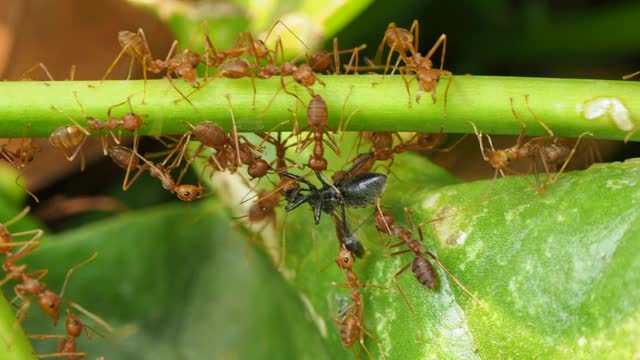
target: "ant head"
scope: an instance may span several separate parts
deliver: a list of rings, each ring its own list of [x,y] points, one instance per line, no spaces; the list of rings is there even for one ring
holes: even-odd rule
[[[390,213],[386,211],[376,211],[375,214],[376,229],[381,232],[388,233],[392,230],[389,229],[394,225],[394,220]]]
[[[181,65],[174,70],[177,76],[186,82],[191,84],[195,82],[196,80],[196,74],[195,70],[190,64],[186,63],[182,63]]]
[[[310,168],[315,171],[323,171],[327,169],[328,163],[326,159],[322,157],[321,158],[311,157],[308,164],[309,168]]]
[[[134,131],[143,125],[142,117],[134,113],[127,113],[123,116],[122,120],[123,128],[128,131]]]
[[[260,178],[266,176],[269,169],[269,165],[265,160],[261,159],[258,159],[254,161],[248,166],[248,174],[253,178]]]
[[[137,35],[138,34],[128,31],[122,31],[118,32],[118,41],[122,47],[124,47],[129,46],[129,45]]]
[[[191,68],[195,68],[200,64],[201,60],[201,55],[196,52],[192,50],[188,49],[183,52],[183,58],[185,61]]]
[[[315,83],[316,79],[315,74],[310,66],[306,64],[302,64],[296,69],[292,75],[293,79],[299,84],[305,87],[311,87]]]
[[[313,53],[310,57],[309,61],[313,70],[320,71],[320,72],[324,71],[328,69],[332,66],[332,62],[331,55],[328,51],[321,50]]]
[[[61,299],[57,294],[50,290],[46,289],[39,293],[38,297],[38,301],[39,305],[44,312],[51,316],[54,322],[54,325],[57,324],[58,318],[59,308],[61,303]]]
[[[491,165],[496,169],[505,169],[509,168],[513,159],[513,152],[509,149],[505,150],[487,150],[486,153],[487,158]]]
[[[338,254],[335,260],[337,265],[342,269],[351,271],[353,266],[354,260],[352,253],[344,246],[341,246]]]
[[[192,201],[198,199],[202,196],[203,188],[202,186],[188,185],[181,185],[176,187],[176,194],[179,199],[183,201]]]
[[[77,337],[81,335],[82,333],[83,328],[83,324],[78,317],[71,313],[69,309],[67,309],[67,317],[65,323],[65,327],[68,335],[69,335],[73,337]]]
[[[386,41],[388,46],[402,51],[406,50],[406,44],[412,44],[414,39],[413,34],[406,29],[397,27],[395,26],[390,26],[387,30],[385,34]]]
[[[255,54],[258,58],[262,58],[266,57],[269,53],[269,50],[265,43],[261,40],[253,40],[253,45],[255,49]]]

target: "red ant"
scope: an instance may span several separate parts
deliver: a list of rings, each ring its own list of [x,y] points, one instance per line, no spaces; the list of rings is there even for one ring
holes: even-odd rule
[[[175,161],[167,167],[166,164],[173,153],[169,154],[162,163],[154,164],[139,154],[125,147],[117,146],[109,149],[109,154],[113,161],[120,167],[127,170],[123,187],[124,192],[128,190],[144,171],[148,170],[150,175],[160,180],[164,189],[176,194],[179,199],[183,201],[192,201],[203,197],[204,187],[197,185],[179,185],[173,179],[170,172],[178,166]],[[132,170],[138,168],[137,173],[129,180],[129,175]],[[134,161],[130,160],[133,155],[139,157]],[[139,164],[141,159],[144,164]]]
[[[425,249],[422,245],[424,241],[421,227],[422,223],[418,226],[418,230],[420,241],[416,241],[412,237],[415,228],[408,209],[405,208],[405,214],[411,230],[405,228],[394,224],[394,220],[390,213],[377,209],[375,213],[376,228],[379,232],[391,235],[401,240],[401,241],[395,244],[386,243],[385,248],[389,249],[405,245],[409,248],[385,255],[385,257],[390,257],[413,252],[414,260],[406,265],[393,276],[393,281],[409,308],[415,319],[415,312],[398,282],[398,277],[410,267],[416,279],[425,287],[431,289],[436,289],[438,282],[437,275],[433,266],[424,256],[427,255],[441,267],[458,285],[462,290],[479,303],[481,303],[438,259],[433,253]],[[430,220],[424,223],[429,223],[443,219],[441,218]]]
[[[414,20],[410,29],[398,28],[395,23],[390,23],[380,44],[376,56],[376,60],[381,56],[385,43],[390,47],[386,63],[383,67],[383,79],[390,65],[391,59],[394,52],[398,52],[399,55],[391,75],[398,69],[405,83],[407,91],[410,95],[409,81],[406,80],[405,74],[410,73],[414,74],[419,84],[419,90],[416,96],[416,102],[419,102],[422,96],[422,92],[431,92],[433,103],[436,103],[436,88],[441,75],[448,75],[448,82],[445,90],[444,101],[445,117],[446,115],[446,105],[448,92],[452,79],[451,72],[443,69],[444,60],[446,52],[446,42],[447,38],[446,34],[442,34],[424,57],[418,50],[419,22]],[[442,46],[442,52],[439,69],[434,69],[431,58],[440,46]],[[383,66],[374,65],[360,68],[373,70],[381,68]],[[405,66],[399,67],[400,60],[404,62]],[[411,106],[411,98],[409,98],[409,106]],[[411,55],[406,55],[408,51]]]
[[[12,234],[13,236],[24,235],[35,233],[34,237],[13,254],[9,252],[7,246],[14,246],[19,243],[7,243],[7,238],[3,236],[3,244],[2,248],[7,257],[2,266],[7,274],[4,279],[0,281],[0,286],[11,280],[15,280],[19,283],[13,288],[18,298],[22,300],[22,306],[19,308],[14,330],[15,331],[20,323],[24,320],[34,296],[37,297],[40,308],[51,317],[55,324],[57,323],[59,310],[69,278],[74,271],[92,261],[98,256],[96,252],[88,259],[73,267],[68,271],[59,295],[49,289],[46,289],[46,285],[40,281],[49,272],[46,269],[26,272],[27,265],[17,265],[14,263],[39,248],[40,244],[39,239],[42,235],[42,230],[33,230],[35,231]],[[80,306],[76,303],[64,300],[65,302],[111,331],[111,327],[98,317]],[[28,212],[28,207],[25,210],[10,222],[22,217]]]
[[[386,74],[390,64],[393,53],[398,52],[400,58],[401,58],[407,63],[408,61],[406,53],[410,52],[413,56],[417,51],[419,40],[419,22],[414,20],[409,30],[397,27],[395,23],[393,22],[388,25],[383,38],[376,53],[375,62],[378,64],[383,51],[385,42],[390,48],[383,74]]]
[[[134,133],[134,151],[137,151],[139,135],[138,134],[138,129],[144,125],[148,125],[142,121],[149,116],[145,114],[139,115],[133,112],[131,105],[131,96],[126,100],[120,103],[110,106],[107,112],[107,121],[102,121],[94,117],[88,117],[84,109],[84,108],[78,98],[77,91],[74,95],[83,115],[87,121],[87,129],[90,131],[100,131],[107,129],[115,143],[119,145],[120,143],[120,136],[117,139],[113,131],[119,127]],[[118,107],[127,103],[129,106],[130,112],[123,115],[121,119],[113,117],[111,114],[114,108]],[[107,155],[107,150],[108,146],[103,135],[102,139],[103,151],[104,155]]]
[[[131,76],[134,61],[137,59],[143,67],[144,91],[142,102],[144,104],[147,92],[147,70],[157,74],[167,69],[167,78],[172,86],[196,111],[198,110],[184,94],[177,88],[173,82],[170,74],[174,72],[186,82],[193,85],[195,81],[192,81],[195,74],[193,63],[196,60],[200,61],[198,54],[192,51],[185,51],[180,55],[172,56],[178,41],[174,42],[165,60],[155,59],[152,54],[143,30],[140,27],[136,33],[128,31],[120,31],[118,34],[118,41],[122,49],[104,74],[102,80],[106,79],[125,52],[129,54],[131,58],[127,80],[129,80]]]
[[[142,102],[143,104],[147,93],[146,92],[147,70],[157,74],[164,70],[166,67],[166,62],[159,59],[154,59],[150,49],[145,35],[143,30],[140,27],[136,33],[128,31],[120,31],[118,34],[118,41],[122,48],[121,52],[116,57],[105,73],[102,79],[104,81],[108,76],[119,61],[121,57],[125,52],[129,54],[131,58],[127,80],[129,80],[131,76],[134,60],[138,60],[141,64],[143,68],[144,88],[144,94]]]
[[[351,304],[340,312],[334,320],[335,324],[339,326],[343,345],[346,348],[351,348],[358,339],[362,347],[371,359],[374,358],[367,348],[364,342],[364,336],[365,334],[377,344],[382,358],[386,358],[378,340],[364,327],[364,303],[362,295],[358,289],[365,288],[374,288],[387,289],[386,287],[363,283],[358,278],[356,274],[352,271],[354,260],[352,253],[342,244],[335,260],[337,265],[342,269],[346,271],[345,277],[347,281],[346,285],[334,283],[334,285],[351,289]],[[340,316],[346,315],[340,322]]]
[[[298,148],[298,153],[302,151],[313,142],[314,146],[313,154],[310,159],[308,166],[315,171],[322,171],[327,169],[327,161],[324,157],[324,148],[323,144],[327,144],[337,155],[341,155],[337,144],[331,134],[325,131],[328,116],[327,105],[323,98],[319,95],[314,95],[307,108],[307,121],[310,124],[301,131],[311,128],[311,132]],[[325,133],[329,139],[324,139]]]
[[[23,137],[17,149],[11,151],[7,146],[7,144],[3,144],[0,148],[0,157],[10,164],[10,165],[18,170],[24,169],[34,158],[36,153],[40,151],[40,147],[34,144],[32,139],[25,136],[30,127],[29,123],[25,128]],[[20,184],[19,179],[23,176],[20,173],[15,180],[16,184],[26,192],[39,204],[39,199],[30,191],[29,191],[25,185]]]
[[[84,323],[67,308],[67,317],[65,323],[65,329],[68,335],[29,335],[30,338],[39,339],[62,339],[57,348],[57,352],[37,355],[38,358],[65,357],[69,360],[78,360],[83,359],[88,355],[83,352],[78,352],[76,341],[76,339],[82,335],[83,329],[86,333],[89,340],[91,337],[90,331],[102,337],[104,336],[96,330]]]
[[[511,110],[514,116],[522,126],[522,130],[515,145],[509,148],[502,150],[495,150],[489,136],[487,136],[492,150],[485,150],[482,141],[482,135],[478,130],[475,124],[471,122],[466,122],[473,127],[479,142],[482,155],[484,160],[490,163],[495,170],[494,182],[499,171],[504,177],[504,171],[508,171],[514,173],[518,173],[511,169],[512,163],[524,158],[528,158],[532,160],[536,182],[536,186],[538,193],[543,194],[548,180],[552,184],[556,183],[575,153],[577,147],[581,138],[585,135],[593,135],[589,132],[581,133],[572,149],[567,144],[562,144],[549,128],[532,111],[528,104],[528,97],[525,95],[525,102],[530,112],[534,118],[549,134],[549,136],[539,137],[534,138],[525,143],[524,138],[526,134],[527,126],[525,122],[518,116],[513,106],[513,98],[510,99],[511,105]],[[547,179],[544,184],[540,183],[536,166],[536,160],[541,160],[546,173]],[[562,163],[562,166],[554,178],[551,176],[549,165],[556,165]]]
[[[260,158],[262,153],[259,146],[254,146],[246,137],[237,134],[237,129],[234,114],[229,94],[227,96],[228,104],[232,122],[232,129],[230,135],[225,134],[224,130],[218,125],[208,121],[201,122],[195,126],[187,122],[184,122],[192,129],[183,135],[182,141],[184,141],[180,155],[178,157],[178,164],[184,156],[188,143],[193,135],[201,144],[195,151],[184,167],[179,176],[177,182],[180,182],[191,164],[205,147],[213,148],[217,152],[208,158],[216,170],[223,171],[228,169],[233,172],[244,163],[248,166],[248,174],[253,178],[261,178],[267,175],[269,168],[268,162]]]

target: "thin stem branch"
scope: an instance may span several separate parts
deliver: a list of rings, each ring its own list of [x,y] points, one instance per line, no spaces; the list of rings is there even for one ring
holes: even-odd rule
[[[380,75],[351,75],[347,76],[321,76],[327,87],[316,85],[314,90],[326,100],[329,110],[329,125],[335,130],[342,115],[345,119],[356,110],[347,130],[439,132],[441,126],[449,133],[471,133],[473,129],[464,122],[473,121],[484,134],[520,134],[521,126],[511,113],[510,98],[514,99],[515,109],[529,126],[527,135],[547,135],[546,131],[536,122],[525,106],[524,95],[528,95],[531,110],[549,126],[557,136],[576,137],[585,131],[594,132],[596,138],[620,140],[629,132],[616,127],[607,109],[596,120],[587,120],[583,113],[587,103],[600,98],[614,99],[627,111],[631,121],[640,123],[640,83],[632,81],[532,78],[474,76],[454,76],[448,93],[446,118],[444,112],[444,92],[447,81],[443,77],[437,89],[437,103],[433,105],[430,94],[424,94],[419,104],[414,101],[418,86],[416,80],[411,83],[411,98],[407,93],[403,80],[398,76],[387,76],[382,83]],[[182,121],[198,122],[209,119],[228,129],[232,126],[225,94],[231,95],[239,132],[265,131],[286,120],[294,118],[293,111],[297,111],[301,127],[306,125],[305,107],[296,104],[296,99],[282,91],[279,78],[256,81],[257,96],[255,109],[251,107],[253,92],[249,79],[234,80],[217,78],[189,97],[194,107],[183,100],[175,103],[180,97],[167,80],[148,80],[146,101],[142,105],[143,81],[110,81],[0,82],[0,137],[22,137],[26,126],[31,124],[28,135],[34,137],[47,137],[56,127],[72,124],[64,116],[50,108],[56,106],[83,124],[83,116],[74,96],[75,91],[89,116],[105,119],[109,107],[132,97],[133,112],[149,115],[146,121],[149,125],[139,129],[142,135],[178,134],[188,130]],[[304,103],[308,103],[309,95],[306,89],[289,84],[287,89],[297,93]],[[114,109],[113,115],[119,117],[131,110],[125,105]],[[194,90],[178,80],[173,81],[184,94]],[[350,90],[351,94],[343,115],[341,110]],[[278,131],[286,131],[288,126],[280,126]],[[640,131],[632,139],[640,139]]]

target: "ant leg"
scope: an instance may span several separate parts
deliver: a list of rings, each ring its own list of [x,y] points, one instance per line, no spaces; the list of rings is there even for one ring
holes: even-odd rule
[[[422,342],[422,333],[414,310],[412,306],[408,300],[404,291],[401,287],[397,279],[400,275],[410,267],[412,263],[410,262],[401,269],[401,270],[396,273],[392,279],[402,297],[404,301],[408,307],[416,324],[418,331],[418,342]],[[406,251],[410,252],[411,250]]]
[[[122,56],[129,48],[129,44],[125,45],[112,63],[108,68],[100,81],[104,81],[108,76],[119,61]],[[131,69],[133,65],[134,58],[135,57],[131,56],[131,60],[129,72],[129,77],[128,75],[127,80],[130,78],[131,73]]]
[[[512,113],[517,120],[519,121],[523,128],[520,135],[519,136],[515,147],[519,149],[522,145],[526,134],[527,127],[526,123],[519,117],[514,108],[513,103],[513,99],[511,96],[510,100]]]
[[[55,81],[46,67],[42,62],[38,62],[40,63],[34,65],[28,69],[20,75],[20,79],[25,79],[27,74],[29,74],[36,70],[38,68],[42,69],[45,74],[50,81]]]
[[[22,211],[12,218],[4,223],[4,226],[7,227],[19,221],[25,217],[29,212],[30,211],[30,207],[28,206],[26,206]]]
[[[552,130],[533,112],[529,105],[528,98],[530,97],[527,95],[524,96],[525,100],[525,103],[529,111],[534,118],[549,134],[552,138],[554,135],[554,134]]]
[[[484,308],[487,306],[474,295],[461,283],[459,279],[450,272],[440,261],[434,254],[429,251],[423,250],[425,251],[421,251],[422,254],[426,254],[444,270],[458,286],[474,300]]]
[[[370,332],[366,330],[363,325],[359,324],[358,325],[362,331],[360,339],[360,343],[363,348],[368,355],[369,355],[370,359],[374,359],[371,354],[366,347],[364,343],[364,334],[365,334],[374,341],[377,345],[381,355],[382,359],[386,359],[386,358],[379,342]],[[362,322],[362,319],[359,319],[359,322]]]
[[[374,62],[376,63],[380,63],[382,56],[382,55],[387,38],[387,34],[389,29],[394,28],[396,27],[396,23],[392,22],[390,23],[389,23],[386,29],[383,37],[382,40],[379,45],[375,55],[374,58]]]
[[[640,71],[639,71],[629,74],[623,76],[622,78],[623,80],[627,80],[632,78],[638,75],[640,75]]]
[[[437,41],[434,44],[427,54],[426,53],[425,58],[430,59],[437,49],[442,45],[442,50],[440,66],[440,70],[444,70],[443,69],[444,60],[446,52],[447,38],[446,34],[441,34]]]
[[[94,260],[97,258],[98,254],[96,251],[92,256],[68,270],[60,292],[59,293],[59,297],[63,297],[69,279],[73,272]]]
[[[200,144],[191,157],[186,162],[176,181],[176,185],[182,184],[181,183],[181,182],[184,176],[187,172],[189,168],[191,163],[195,160],[204,148],[204,144]],[[187,141],[184,146],[186,147],[188,143]],[[181,154],[182,157],[185,154]]]
[[[66,357],[70,359],[81,359],[87,357],[87,353],[83,352],[58,352],[56,353],[39,354],[35,356],[40,359],[56,357],[57,358],[61,358]],[[61,335],[62,339],[66,337]]]
[[[98,316],[87,310],[78,304],[74,302],[71,302],[67,301],[67,303],[80,312],[95,322],[103,327],[109,332],[113,332],[113,328],[104,320]]]
[[[413,33],[414,41],[413,47],[416,53],[417,51],[418,53],[419,45],[419,22],[416,18],[415,20],[413,20],[412,24],[409,30],[410,33]],[[431,56],[427,55],[426,57],[428,58]]]
[[[479,132],[475,124],[476,123],[474,123],[470,121],[466,121],[465,124],[468,124],[472,126],[474,130],[474,132],[478,139],[481,152],[483,159],[483,160],[488,161],[490,161],[489,160],[485,153],[482,138],[482,133]]]
[[[448,72],[447,76],[448,80],[447,81],[447,85],[445,88],[443,104],[443,117],[446,118],[447,116],[447,111],[448,93],[450,86],[451,85],[453,76],[452,73]],[[435,103],[435,98],[433,99],[434,103]],[[434,95],[435,93],[435,88],[434,90]]]
[[[232,124],[232,131],[234,139],[238,166],[242,166],[242,162],[240,157],[239,140],[238,142],[237,130],[234,113],[231,101],[231,97],[228,93],[225,96],[227,100],[228,104],[229,111],[231,116]]]
[[[189,100],[188,96],[183,93],[176,85],[173,80],[170,74],[167,71],[166,77],[172,87],[173,87],[175,91],[179,93],[182,99],[177,99],[173,101],[176,103],[183,99],[187,101],[196,112],[199,112],[198,108]],[[200,87],[189,94],[189,96],[200,89]]]

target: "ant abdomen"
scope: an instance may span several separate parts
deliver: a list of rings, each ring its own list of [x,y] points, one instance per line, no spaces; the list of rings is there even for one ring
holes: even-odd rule
[[[341,189],[342,195],[347,206],[357,208],[366,207],[375,203],[375,201],[381,197],[385,187],[387,178],[386,174],[374,173],[355,174],[347,184],[342,185]]]
[[[341,324],[340,329],[341,337],[344,348],[349,348],[354,345],[360,334],[359,322],[356,316],[352,314],[348,314],[344,319]]]
[[[206,146],[214,148],[219,149],[224,146],[227,142],[227,137],[223,129],[218,125],[210,121],[203,121],[194,126],[193,131],[194,135],[200,142]]]
[[[69,149],[74,147],[80,144],[84,140],[85,134],[81,129],[74,125],[67,125],[59,127],[53,131],[49,138],[50,144],[57,148],[62,149]]]
[[[126,170],[127,168],[136,169],[139,165],[139,160],[137,156],[132,156],[132,150],[126,147],[120,146],[113,146],[108,149],[108,154],[116,165]]]
[[[324,125],[328,117],[327,105],[323,98],[319,95],[315,95],[311,100],[308,106],[307,111],[307,119],[309,123],[312,127],[315,126]]]
[[[411,265],[411,268],[417,280],[423,285],[428,288],[433,289],[437,287],[438,280],[437,275],[431,263],[426,259],[417,255]]]

